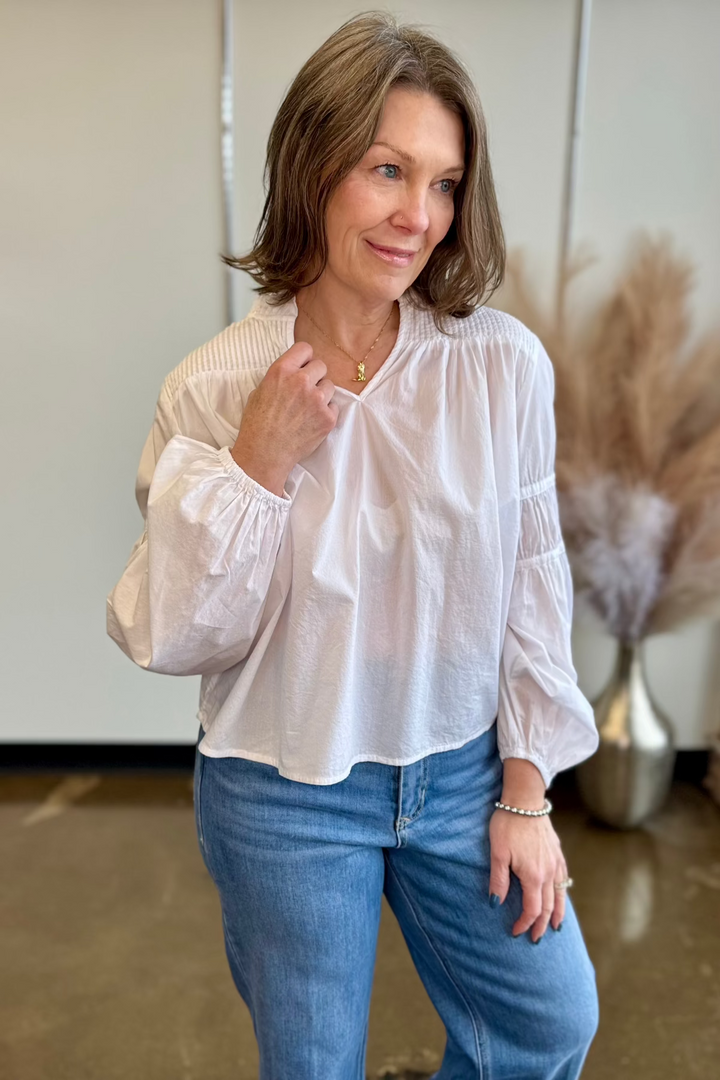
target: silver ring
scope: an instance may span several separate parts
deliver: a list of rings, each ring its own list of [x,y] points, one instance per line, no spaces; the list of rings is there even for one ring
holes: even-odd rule
[[[562,881],[554,883],[554,889],[559,890],[563,890],[568,888],[573,885],[573,880],[570,876]]]

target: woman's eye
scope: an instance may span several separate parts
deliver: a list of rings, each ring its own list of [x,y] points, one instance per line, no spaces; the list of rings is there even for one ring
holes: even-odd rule
[[[447,178],[438,182],[441,184],[451,185],[441,192],[447,195],[452,195],[455,189],[458,185],[459,181]],[[391,163],[384,163],[376,168],[381,170],[388,169],[396,170],[396,172],[399,172],[399,166]],[[389,176],[388,179],[395,179],[395,176]]]

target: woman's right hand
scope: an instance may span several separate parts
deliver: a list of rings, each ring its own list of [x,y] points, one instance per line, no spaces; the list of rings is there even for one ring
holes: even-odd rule
[[[245,472],[263,486],[282,497],[287,476],[296,463],[309,454],[323,441],[336,424],[339,407],[330,401],[336,388],[326,376],[327,368],[323,361],[314,358],[311,344],[302,341],[295,343],[270,366],[259,384],[248,396],[237,439],[231,451],[232,457]]]

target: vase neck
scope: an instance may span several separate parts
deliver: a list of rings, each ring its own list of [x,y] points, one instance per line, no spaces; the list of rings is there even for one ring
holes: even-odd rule
[[[624,641],[618,638],[618,646],[615,667],[615,675],[626,679],[633,671],[638,669],[642,670],[644,666],[644,639],[638,639],[634,641]]]

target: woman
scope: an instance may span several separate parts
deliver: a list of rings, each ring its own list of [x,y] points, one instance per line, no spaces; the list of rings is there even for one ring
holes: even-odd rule
[[[202,676],[194,796],[200,850],[218,891],[229,967],[255,1023],[263,1080],[354,1080],[363,1076],[375,950],[383,892],[398,920],[419,973],[448,1033],[440,1080],[570,1080],[578,1075],[597,1026],[596,978],[566,889],[571,881],[544,794],[556,772],[587,758],[598,745],[592,710],[579,690],[570,652],[572,586],[559,524],[554,478],[553,368],[538,339],[522,323],[479,302],[503,280],[504,250],[480,102],[462,62],[441,43],[381,12],[346,21],[303,66],[280,107],[268,144],[269,191],[253,252],[228,262],[250,273],[260,287],[249,315],[188,356],[163,382],[135,489],[146,527],[108,601],[108,632],[135,663],[153,672]]]

